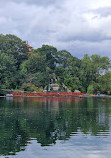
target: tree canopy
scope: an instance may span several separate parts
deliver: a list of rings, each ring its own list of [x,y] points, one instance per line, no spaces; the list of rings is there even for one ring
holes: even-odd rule
[[[111,78],[111,73],[110,69],[111,65],[110,59],[107,57],[102,57],[96,54],[91,55],[85,54],[83,58],[79,59],[71,55],[69,51],[63,50],[58,51],[55,47],[43,44],[41,48],[33,49],[33,54],[29,53],[29,49],[27,46],[26,41],[22,41],[21,39],[14,35],[4,35],[0,34],[0,89],[15,89],[22,90],[37,91],[42,90],[49,85],[55,80],[56,83],[61,86],[65,86],[71,91],[80,90],[81,92],[98,93],[98,91],[102,93],[106,93],[107,91],[111,91],[111,86],[110,82]]]

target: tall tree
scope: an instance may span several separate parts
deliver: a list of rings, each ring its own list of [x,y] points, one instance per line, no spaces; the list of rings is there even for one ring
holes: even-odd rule
[[[57,49],[55,47],[47,45],[42,45],[42,47],[37,49],[38,53],[39,51],[41,55],[46,57],[47,65],[47,66],[53,70],[55,69],[56,65],[56,59]]]
[[[13,57],[14,56],[9,56],[4,53],[1,53],[0,51],[0,89],[8,89],[15,88],[16,86],[16,70],[15,63],[16,63]]]
[[[16,61],[16,67],[19,68],[20,64],[25,60],[27,59],[28,49],[26,45],[26,42],[21,40],[21,39],[14,35],[9,34],[5,35],[0,34],[0,50],[6,54],[9,55],[13,56]]]

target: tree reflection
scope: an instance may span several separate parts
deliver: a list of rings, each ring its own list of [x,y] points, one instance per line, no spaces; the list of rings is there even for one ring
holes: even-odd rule
[[[0,99],[0,155],[11,155],[22,150],[25,150],[25,145],[26,147],[32,138],[38,139],[36,141],[42,145],[40,146],[47,146],[56,143],[56,140],[64,140],[69,139],[71,134],[77,134],[79,130],[84,134],[90,134],[95,136],[103,134],[109,130],[109,107],[111,103],[107,100],[103,103],[101,99],[95,98],[97,99],[88,98],[90,99],[83,98],[81,102],[79,98],[74,97],[62,98],[57,97],[53,98],[21,98],[5,99]]]

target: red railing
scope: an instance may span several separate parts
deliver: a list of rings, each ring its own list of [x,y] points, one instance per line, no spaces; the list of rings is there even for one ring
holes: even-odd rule
[[[45,92],[39,93],[16,93],[12,92],[9,94],[13,94],[13,96],[78,96],[86,94],[87,93],[81,93],[67,92],[49,92],[43,93]]]

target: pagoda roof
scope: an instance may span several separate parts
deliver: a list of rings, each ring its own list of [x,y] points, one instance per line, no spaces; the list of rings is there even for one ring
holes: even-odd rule
[[[27,44],[28,49],[29,48],[33,48],[31,46]]]

